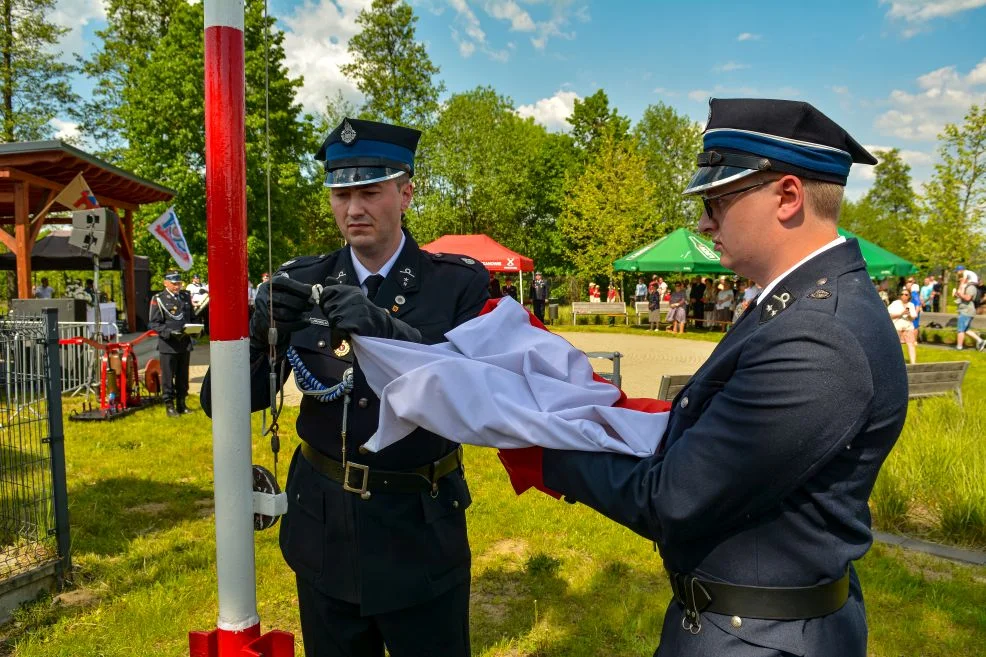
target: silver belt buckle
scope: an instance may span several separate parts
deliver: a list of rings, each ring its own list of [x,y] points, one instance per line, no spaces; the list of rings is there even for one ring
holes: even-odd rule
[[[359,494],[363,500],[369,499],[371,493],[367,490],[369,473],[369,467],[365,465],[346,461],[343,480],[343,489],[348,492]],[[353,469],[362,473],[362,482],[359,488],[350,485],[350,473]]]

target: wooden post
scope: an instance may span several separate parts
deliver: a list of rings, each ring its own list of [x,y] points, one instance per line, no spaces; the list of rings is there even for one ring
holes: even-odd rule
[[[125,241],[129,248],[124,257],[123,270],[125,305],[129,332],[136,332],[136,305],[135,282],[135,247],[133,233],[133,212],[129,209],[125,209],[123,219]]]
[[[14,182],[15,251],[18,291],[18,298],[25,299],[34,297],[31,282],[31,244],[30,240],[31,228],[29,217],[29,182]]]

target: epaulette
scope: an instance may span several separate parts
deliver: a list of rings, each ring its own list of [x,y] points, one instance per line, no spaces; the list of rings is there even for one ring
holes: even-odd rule
[[[320,254],[322,255],[306,256],[302,256],[291,259],[283,263],[278,267],[277,271],[283,271],[300,268],[313,265],[322,262],[332,254]]]
[[[460,266],[469,268],[476,271],[485,271],[484,265],[480,262],[468,256],[458,254],[436,253],[431,253],[430,255],[433,262],[438,263],[443,263],[456,264]]]

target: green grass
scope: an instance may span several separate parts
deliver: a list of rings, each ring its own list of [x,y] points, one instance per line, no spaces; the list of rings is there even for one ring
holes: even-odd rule
[[[58,604],[47,598],[21,609],[0,642],[0,654],[22,657],[111,657],[144,654],[179,657],[187,654],[187,630],[214,628],[217,610],[211,480],[210,422],[200,413],[169,421],[160,406],[108,424],[66,422],[66,446],[77,604]],[[467,471],[474,502],[468,513],[474,559],[471,619],[473,655],[485,657],[530,657],[650,656],[657,644],[664,610],[670,595],[659,558],[650,543],[580,505],[571,506],[539,494],[514,495],[493,451],[467,447]],[[866,595],[870,633],[869,653],[872,657],[986,655],[986,568],[965,566],[878,545],[857,565]],[[259,607],[263,625],[296,632],[298,655],[302,654],[293,576],[279,557],[276,529],[256,534]],[[284,449],[280,471],[282,484],[288,456],[296,443],[293,427],[294,409],[287,409],[282,425]],[[254,440],[255,461],[271,468],[267,442],[257,434]]]

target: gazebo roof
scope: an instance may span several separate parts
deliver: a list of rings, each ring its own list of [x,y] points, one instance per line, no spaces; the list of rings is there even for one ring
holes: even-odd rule
[[[30,182],[29,203],[33,213],[44,204],[45,190],[57,193],[81,172],[92,191],[103,205],[126,209],[134,209],[143,204],[169,200],[175,196],[175,191],[139,177],[59,140],[32,142],[17,142],[0,144],[0,215],[8,225],[14,216],[13,187],[16,181]]]

